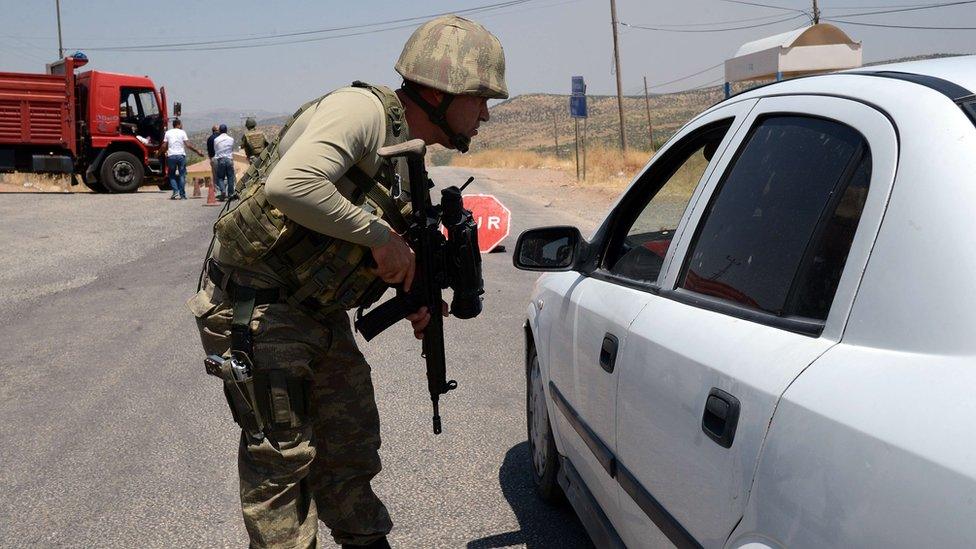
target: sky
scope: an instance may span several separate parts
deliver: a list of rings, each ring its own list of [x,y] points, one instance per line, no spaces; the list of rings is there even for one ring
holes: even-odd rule
[[[90,57],[89,69],[149,75],[158,86],[166,86],[169,99],[182,101],[185,115],[222,108],[247,113],[266,111],[288,114],[308,100],[358,79],[397,87],[401,79],[392,69],[404,42],[421,19],[361,28],[366,25],[499,4],[505,0],[416,0],[300,1],[296,0],[215,2],[178,0],[144,2],[113,0],[61,0],[62,37],[67,54],[79,49]],[[624,93],[642,93],[645,75],[652,92],[670,92],[723,82],[723,69],[718,66],[744,43],[793,29],[810,22],[799,10],[811,11],[811,0],[617,0]],[[512,96],[527,93],[568,93],[572,75],[583,75],[590,94],[615,94],[610,0],[511,0],[508,5],[467,15],[498,35],[506,52],[508,86]],[[38,72],[58,55],[55,0],[0,0],[0,72]],[[869,15],[856,14],[945,2],[950,0],[821,0],[821,17],[871,24],[944,27],[976,27],[976,1],[938,8]],[[976,53],[976,30],[936,30],[902,29],[835,23],[863,45],[864,62],[931,53]],[[117,48],[206,41],[192,48],[225,48],[242,45],[258,47],[204,51],[175,51],[173,46],[156,47],[156,51],[124,51]],[[670,32],[642,29],[638,26],[703,32]],[[312,31],[351,26],[356,29],[316,33]],[[280,34],[308,32],[287,38]],[[755,27],[717,32],[731,27]],[[278,41],[301,43],[266,45]]]

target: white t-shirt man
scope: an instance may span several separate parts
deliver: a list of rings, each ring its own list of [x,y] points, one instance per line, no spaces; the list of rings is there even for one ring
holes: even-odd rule
[[[165,133],[163,141],[168,144],[166,153],[167,157],[181,155],[186,156],[185,143],[188,139],[188,136],[182,128],[171,128]]]
[[[215,153],[214,158],[219,159],[223,158],[232,159],[233,155],[234,138],[226,133],[221,133],[214,141],[214,149]]]

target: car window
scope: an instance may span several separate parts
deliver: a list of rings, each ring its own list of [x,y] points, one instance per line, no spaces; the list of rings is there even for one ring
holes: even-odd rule
[[[824,321],[834,296],[866,198],[871,172],[871,156],[866,142],[858,131],[838,122],[817,118],[779,115],[758,120],[716,190],[700,222],[679,280],[679,287],[779,316],[800,316]]]
[[[655,284],[674,236],[675,231],[700,180],[723,138],[731,125],[731,118],[711,125],[684,138],[683,142],[677,144],[645,174],[621,204],[622,216],[608,249],[604,267],[610,274],[638,282]]]

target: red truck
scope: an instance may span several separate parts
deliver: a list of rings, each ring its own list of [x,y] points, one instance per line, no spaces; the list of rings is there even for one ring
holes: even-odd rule
[[[96,192],[133,192],[148,181],[165,188],[165,166],[159,157],[160,145],[168,124],[165,88],[157,89],[149,77],[90,70],[76,74],[74,70],[89,62],[83,54],[77,53],[47,66],[47,74],[0,73],[0,171],[72,173],[74,185],[80,180]],[[175,103],[174,114],[179,117],[180,104]]]

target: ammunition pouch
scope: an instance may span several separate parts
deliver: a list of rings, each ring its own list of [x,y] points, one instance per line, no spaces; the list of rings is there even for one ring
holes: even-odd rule
[[[264,188],[266,178],[280,158],[279,145],[282,137],[305,110],[322,100],[325,96],[302,106],[285,125],[275,140],[261,152],[240,180],[243,191],[239,204],[219,218],[214,228],[222,253],[227,254],[235,264],[244,266],[263,262],[284,282],[287,302],[318,318],[340,311],[369,306],[382,296],[387,287],[370,269],[374,264],[369,248],[316,233],[290,220],[268,200]],[[399,206],[389,192],[395,177],[391,164],[385,162],[374,179],[354,164],[344,175],[356,185],[359,198],[365,198],[363,208],[386,220],[400,234],[406,231],[409,206]],[[390,90],[358,82],[354,86],[367,88],[379,98],[387,115],[387,142],[400,142],[405,124],[402,109],[395,94]]]

